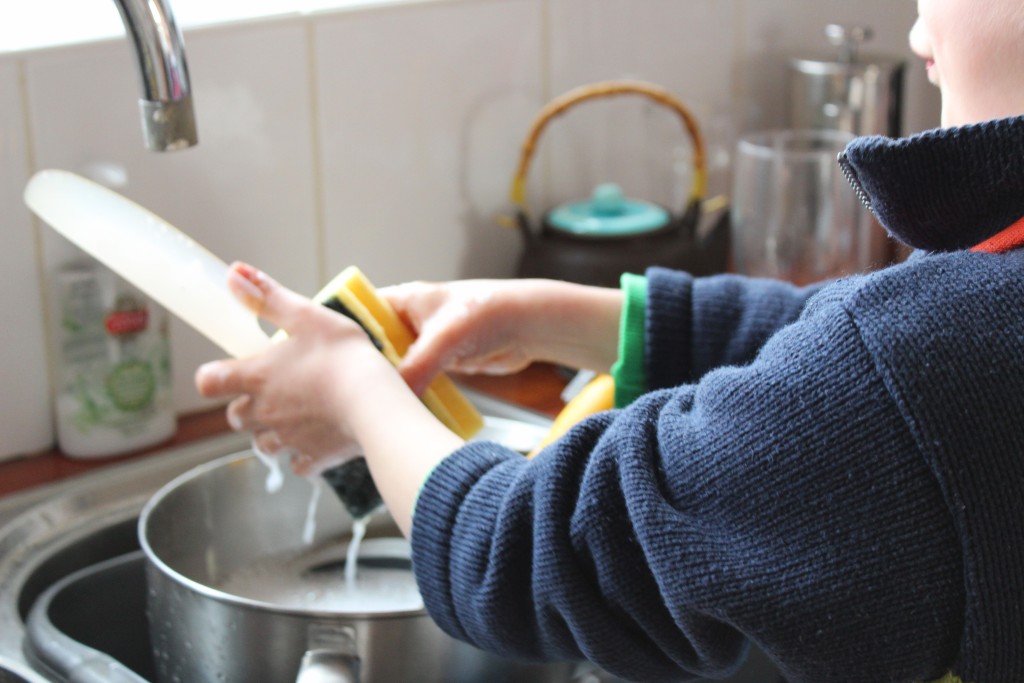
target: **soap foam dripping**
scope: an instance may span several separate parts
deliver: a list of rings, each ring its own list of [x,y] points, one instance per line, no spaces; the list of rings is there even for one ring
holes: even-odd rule
[[[365,536],[370,515],[353,520],[352,539],[348,547],[345,568],[345,579],[348,584],[353,584],[356,579],[359,550],[362,540]],[[276,493],[283,487],[284,479],[280,459],[261,450],[253,439],[251,446],[252,451],[257,457],[268,469],[268,473],[265,485],[267,493]],[[312,486],[312,493],[307,509],[303,530],[303,542],[307,545],[311,545],[314,539],[316,527],[316,519],[315,515],[321,494],[321,487],[319,479],[310,476],[309,480]]]
[[[352,531],[352,537],[347,549],[346,556],[346,560],[344,569],[345,581],[347,585],[354,586],[357,576],[357,571],[359,552],[362,541],[366,534],[367,530],[369,515],[353,520]]]
[[[303,530],[303,540],[306,545],[311,545],[314,538],[316,526],[316,520],[315,515],[318,503],[321,493],[321,487],[318,479],[310,477],[309,480],[312,486],[312,494],[307,508],[307,512]]]
[[[254,453],[268,469],[268,473],[265,485],[267,493],[275,493],[282,488],[284,480],[280,460],[276,457],[261,450],[256,443],[254,438],[250,447]]]

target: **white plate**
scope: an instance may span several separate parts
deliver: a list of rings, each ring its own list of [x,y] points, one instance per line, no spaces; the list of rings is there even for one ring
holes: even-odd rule
[[[233,356],[244,357],[263,349],[269,340],[254,316],[231,294],[226,285],[227,264],[176,228],[139,205],[96,183],[66,171],[45,170],[39,172],[29,181],[24,194],[25,202],[39,217],[72,242],[130,282]]]

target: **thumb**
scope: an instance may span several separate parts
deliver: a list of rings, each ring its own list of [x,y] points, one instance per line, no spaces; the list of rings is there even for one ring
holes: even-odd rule
[[[236,262],[229,267],[227,278],[227,284],[230,291],[255,314],[286,332],[292,332],[299,318],[299,311],[309,303],[308,299],[288,289],[258,269],[246,263]]]
[[[438,374],[456,364],[467,351],[463,316],[451,315],[446,309],[442,309],[439,313],[425,322],[418,337],[410,346],[399,367],[400,373],[416,394],[421,394]]]
[[[433,338],[421,335],[410,346],[398,367],[400,374],[415,394],[422,395],[431,382],[443,368],[446,359],[439,355],[440,350],[437,344],[431,342]]]

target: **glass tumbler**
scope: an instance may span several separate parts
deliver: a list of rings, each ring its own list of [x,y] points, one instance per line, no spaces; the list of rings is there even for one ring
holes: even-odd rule
[[[737,143],[732,190],[731,238],[733,266],[737,272],[749,275],[777,278],[803,284],[865,270],[871,266],[871,248],[866,209],[860,204],[836,160],[853,136],[843,131],[807,129],[756,132],[741,137]]]

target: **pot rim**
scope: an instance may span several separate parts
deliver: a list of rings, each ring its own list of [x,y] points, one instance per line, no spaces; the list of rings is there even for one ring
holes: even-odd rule
[[[243,451],[216,459],[195,467],[176,477],[157,490],[146,502],[140,514],[137,529],[139,542],[148,563],[170,579],[196,593],[219,602],[256,611],[304,618],[381,620],[417,617],[429,617],[425,606],[419,609],[375,612],[327,610],[286,606],[239,596],[213,587],[191,578],[174,569],[161,558],[149,543],[147,529],[150,517],[164,499],[187,482],[197,479],[207,473],[238,461],[256,458],[250,451]]]

